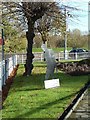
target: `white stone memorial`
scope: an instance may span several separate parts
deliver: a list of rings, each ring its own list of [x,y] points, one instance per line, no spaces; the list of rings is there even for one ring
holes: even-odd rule
[[[54,79],[50,80],[46,80],[44,81],[45,89],[54,88],[59,87],[60,86],[59,79]]]
[[[45,78],[45,80],[49,80],[47,79],[52,78],[54,77],[54,71],[56,67],[56,62],[54,53],[52,49],[48,49],[45,44],[41,44],[43,45],[41,47],[44,52],[44,56],[46,61],[47,67]]]
[[[47,67],[45,78],[44,85],[45,85],[45,89],[53,88],[58,87],[60,86],[59,79],[54,79],[54,75],[55,67],[57,72],[57,69],[55,57],[54,53],[52,49],[48,49],[45,44],[41,44],[43,45],[41,47],[44,52],[44,56],[46,61]],[[50,80],[49,81],[49,79],[50,79]]]

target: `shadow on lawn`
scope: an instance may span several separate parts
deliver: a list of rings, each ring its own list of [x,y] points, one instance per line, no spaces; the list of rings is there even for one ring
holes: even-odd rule
[[[43,74],[34,74],[28,77],[19,75],[17,75],[15,79],[14,84],[12,87],[15,91],[15,92],[22,91],[27,91],[36,90],[40,90],[44,89],[44,83],[45,79],[43,78],[45,78],[45,74],[41,73]],[[56,75],[55,73],[55,78],[59,78],[61,75],[62,74],[64,73],[57,73]]]
[[[37,89],[40,89],[38,88],[43,89],[44,82],[44,78],[45,74],[33,74],[33,75],[26,77],[28,76],[17,75],[14,81],[14,83],[13,88],[14,86],[17,90],[18,87],[18,91],[20,89],[21,91],[20,86],[22,89],[23,91],[23,87],[25,91],[28,91],[28,89],[32,90]],[[25,90],[25,88],[26,88],[26,89]],[[35,89],[33,89],[33,88],[34,88]]]
[[[23,92],[27,91],[26,92],[30,91],[39,90],[43,90],[44,88],[45,87],[41,88],[36,88],[28,89],[30,88],[18,90],[14,91],[16,92],[20,92],[25,91]]]
[[[27,112],[21,115],[16,116],[15,118],[24,118],[24,116],[27,116],[27,118],[29,114],[29,117],[32,113],[33,114],[37,112],[39,112],[43,109],[46,109],[50,107],[63,101],[64,99],[64,101],[76,95],[79,91],[74,93],[73,93],[67,96],[61,98],[55,101],[47,103],[36,108],[34,108]],[[62,105],[63,111],[65,109]]]
[[[13,92],[16,91],[14,92],[23,91],[29,91],[36,90],[40,90],[44,89],[45,73],[40,73],[42,74],[32,74],[32,75],[28,77],[20,75],[20,74],[16,76],[15,80],[14,81],[14,85],[12,86]],[[63,72],[60,72],[58,73],[53,74],[56,75],[53,77],[58,78],[59,78],[60,84],[60,86],[64,86],[63,87],[67,85],[67,87],[69,87],[68,84],[69,83],[73,84],[74,83],[78,85],[78,80],[83,78],[82,77],[82,75],[80,79],[78,76],[71,76]]]

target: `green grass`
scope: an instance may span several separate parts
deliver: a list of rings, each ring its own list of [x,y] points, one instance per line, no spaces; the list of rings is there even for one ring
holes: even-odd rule
[[[33,48],[33,52],[42,52],[44,51],[40,48]]]
[[[51,48],[55,51],[53,52],[59,52],[64,51],[64,48],[62,47],[58,48]],[[33,48],[33,52],[43,52],[41,48]],[[70,48],[67,48],[67,50],[71,50],[73,48],[68,47]]]
[[[61,48],[52,48],[55,52],[59,52],[64,51],[64,47],[59,47]],[[68,47],[67,50],[69,51],[73,48],[70,47]]]
[[[88,81],[88,77],[86,76],[79,76],[73,77],[62,72],[55,73],[55,78],[59,78],[61,86],[57,88],[49,89],[44,89],[44,81],[46,66],[44,63],[34,63],[34,67],[35,66],[32,73],[32,76],[26,77],[22,76],[22,74],[24,71],[23,65],[20,65],[18,71],[8,95],[8,96],[4,103],[4,107],[2,111],[2,117],[5,118],[27,118],[57,118],[62,114],[66,107],[70,104],[71,100],[75,97],[77,91]]]

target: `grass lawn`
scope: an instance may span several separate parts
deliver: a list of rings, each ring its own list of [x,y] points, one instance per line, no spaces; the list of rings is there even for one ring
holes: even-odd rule
[[[49,89],[44,89],[44,81],[46,66],[44,63],[34,63],[34,67],[35,66],[33,70],[32,76],[26,77],[22,76],[23,71],[24,73],[24,69],[23,65],[20,65],[16,76],[8,95],[8,96],[4,103],[4,107],[2,111],[2,117],[5,118],[27,118],[57,118],[62,114],[66,107],[70,104],[71,100],[75,97],[76,93],[88,80],[88,76],[79,76],[73,77],[62,72],[55,73],[55,77],[60,79],[60,82],[61,86],[57,88]]]
[[[55,51],[53,52],[59,52],[64,51],[64,47],[59,47],[61,48],[51,48]],[[33,48],[33,52],[43,52],[41,48]],[[69,51],[73,48],[68,47],[67,50]]]

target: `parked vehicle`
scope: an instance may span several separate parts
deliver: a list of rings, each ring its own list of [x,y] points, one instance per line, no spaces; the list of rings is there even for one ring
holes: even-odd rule
[[[69,56],[72,57],[76,57],[76,55],[84,57],[87,57],[88,53],[88,50],[80,48],[74,48],[69,52]]]
[[[75,50],[74,48],[68,53],[74,53],[75,52],[79,53],[84,52],[88,52],[88,50],[80,48],[76,48]]]

